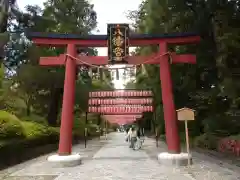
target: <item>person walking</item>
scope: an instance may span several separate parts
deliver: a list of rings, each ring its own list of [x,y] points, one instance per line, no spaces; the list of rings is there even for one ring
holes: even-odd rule
[[[137,141],[137,131],[135,127],[133,127],[131,128],[130,141],[130,148],[134,148],[134,145]]]
[[[130,140],[132,132],[132,128],[128,128],[126,132],[127,133],[126,137],[126,141],[129,142],[130,142]]]

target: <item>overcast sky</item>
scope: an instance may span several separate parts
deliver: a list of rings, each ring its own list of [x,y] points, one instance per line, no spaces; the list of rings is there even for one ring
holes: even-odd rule
[[[95,32],[95,34],[106,34],[107,32],[107,24],[110,23],[129,23],[130,25],[131,21],[127,19],[126,14],[129,10],[136,10],[142,1],[143,0],[94,0],[90,0],[88,1],[94,4],[94,9],[97,13],[97,18],[98,24],[97,28],[100,32]],[[43,2],[46,0],[17,0],[18,4],[18,5],[22,10],[27,5],[36,5],[36,4],[42,7],[43,7]],[[117,88],[122,89],[123,87],[123,81],[121,78],[119,81],[115,80],[114,83],[116,87]],[[105,48],[98,48],[98,52],[100,56],[106,56],[107,54],[107,49]],[[121,71],[120,74],[122,74]]]

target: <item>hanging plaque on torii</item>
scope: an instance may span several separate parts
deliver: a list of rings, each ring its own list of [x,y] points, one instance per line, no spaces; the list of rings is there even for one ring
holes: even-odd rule
[[[129,25],[127,24],[108,24],[107,32],[108,44],[108,54],[109,64],[124,64],[128,63],[126,60],[126,59],[129,54],[129,42],[128,44],[129,38]]]

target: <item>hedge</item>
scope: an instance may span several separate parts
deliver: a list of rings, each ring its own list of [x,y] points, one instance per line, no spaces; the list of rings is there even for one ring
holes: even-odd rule
[[[226,137],[222,139],[218,142],[218,151],[223,153],[230,154],[235,156],[240,157],[240,133],[239,135]]]
[[[189,137],[190,139],[190,145],[194,147],[192,148],[196,147],[202,149],[217,151],[224,154],[233,156],[240,157],[240,134],[232,136],[222,137],[220,137],[210,133],[205,133],[201,135],[194,138]],[[159,136],[161,140],[166,141],[166,137],[164,133],[163,135]],[[184,142],[185,144],[185,140],[182,133],[180,136],[181,142]]]
[[[35,157],[41,154],[47,153],[57,149],[58,145],[59,135],[59,128],[51,127],[45,125],[40,119],[39,123],[35,122],[29,118],[23,118],[23,120],[18,119],[16,116],[9,113],[5,111],[0,111],[0,158],[1,160],[0,165],[0,169],[7,166]],[[76,121],[75,119],[74,123],[73,134],[73,139],[77,140],[78,139],[83,139],[84,133],[84,124],[82,120]],[[97,136],[96,130],[95,126],[90,124],[88,127],[90,136]]]
[[[239,157],[240,155],[240,135],[230,136],[224,137],[220,137],[210,134],[203,134],[203,135],[196,137],[194,141],[194,146],[197,147],[206,149],[210,150],[214,150],[222,153],[231,155]]]
[[[217,150],[218,142],[220,139],[220,138],[216,136],[211,134],[206,133],[204,134],[203,134],[199,136],[194,139],[194,146],[196,147],[212,150]]]
[[[24,138],[24,130],[20,120],[14,115],[11,114],[5,111],[0,111],[0,140],[3,139],[11,139],[15,138],[19,139],[20,138]]]

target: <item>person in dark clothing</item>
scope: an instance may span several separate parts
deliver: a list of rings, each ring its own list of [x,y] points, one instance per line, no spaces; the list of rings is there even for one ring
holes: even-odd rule
[[[137,130],[137,137],[140,138],[141,137],[141,133],[139,127]]]
[[[146,136],[144,134],[144,128],[141,128],[141,132],[142,136]]]

